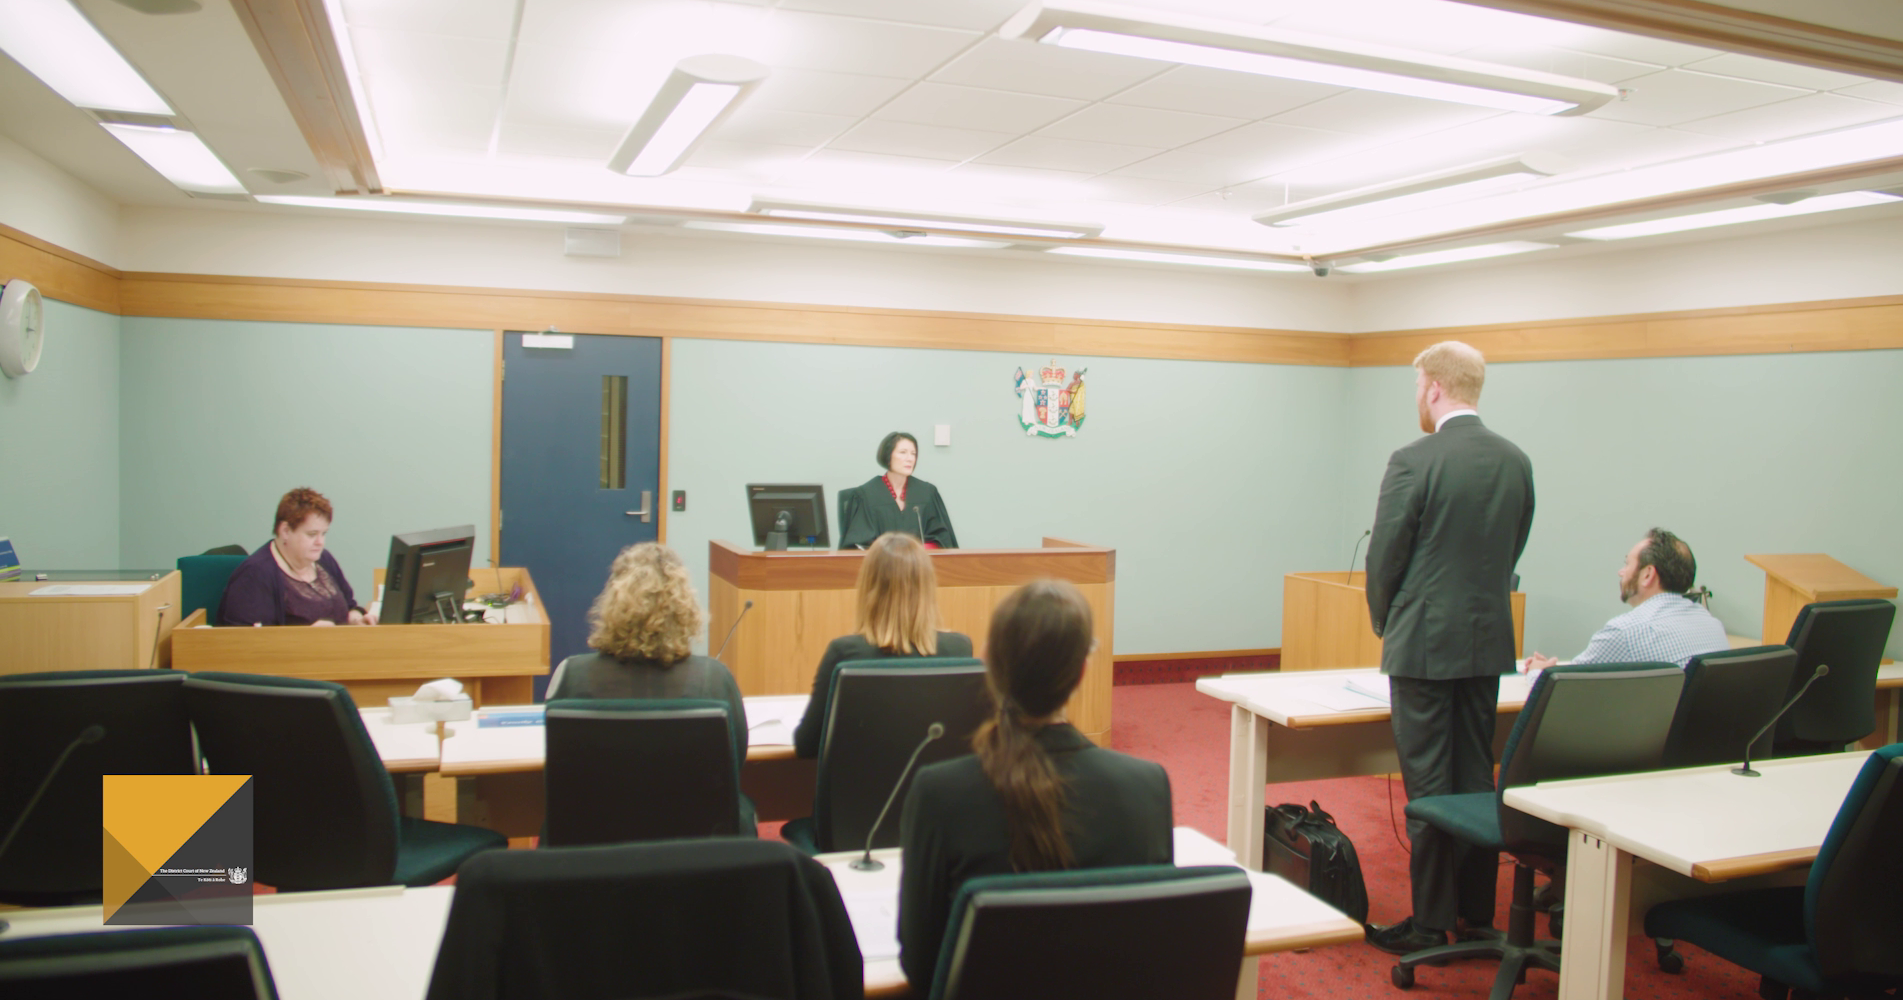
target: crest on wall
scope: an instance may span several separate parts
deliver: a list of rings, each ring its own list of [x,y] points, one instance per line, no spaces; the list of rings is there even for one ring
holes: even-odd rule
[[[1085,419],[1085,368],[1079,368],[1066,379],[1066,370],[1053,359],[1049,365],[1038,369],[1035,381],[1023,368],[1017,369],[1014,376],[1015,389],[1021,401],[1019,421],[1027,436],[1070,437],[1077,433]]]

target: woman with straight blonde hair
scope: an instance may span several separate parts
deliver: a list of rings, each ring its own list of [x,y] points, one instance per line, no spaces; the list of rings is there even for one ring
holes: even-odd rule
[[[816,670],[812,695],[795,733],[796,755],[817,758],[835,674],[842,663],[858,660],[919,657],[971,657],[971,639],[961,633],[938,630],[935,569],[923,545],[913,536],[888,532],[878,537],[867,551],[858,574],[855,604],[855,633],[835,639],[828,646]]]

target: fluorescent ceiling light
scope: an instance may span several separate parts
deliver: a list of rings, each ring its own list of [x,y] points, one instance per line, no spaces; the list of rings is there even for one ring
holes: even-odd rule
[[[489,205],[458,204],[437,202],[406,201],[379,196],[345,197],[280,196],[260,195],[255,199],[261,203],[327,209],[340,209],[404,214],[568,223],[618,225],[625,221],[625,216],[575,211]]]
[[[1520,241],[1469,247],[1402,256],[1390,260],[1349,265],[1339,269],[1345,272],[1352,273],[1379,272],[1490,258],[1552,248],[1556,244]]]
[[[739,56],[707,54],[680,60],[638,121],[632,126],[609,162],[609,169],[634,176],[660,176],[676,169],[702,140],[770,72],[764,65]]]
[[[789,224],[708,222],[692,221],[683,224],[683,228],[774,236],[789,236],[919,246],[997,249],[1011,246],[1008,242],[980,240],[929,235],[924,233],[906,234],[860,229],[845,229]]]
[[[1539,151],[1508,156],[1298,202],[1252,217],[1257,223],[1278,227],[1343,222],[1393,214],[1498,192],[1510,186],[1564,172],[1570,165],[1561,157]]]
[[[1048,250],[1052,254],[1130,260],[1169,264],[1190,265],[1268,271],[1309,273],[1311,269],[1309,265],[1227,257],[1087,247],[1061,246]]]
[[[0,0],[0,48],[67,101],[82,108],[166,115],[174,111],[79,10],[66,0]]]
[[[1616,88],[1592,81],[1418,51],[1200,18],[1171,16],[1161,12],[1078,0],[1058,4],[1034,3],[1000,27],[999,37],[1023,39],[1065,47],[1530,113],[1576,115],[1592,110],[1619,96]]]
[[[1806,199],[1792,204],[1763,204],[1583,230],[1566,234],[1573,237],[1596,240],[1613,240],[1692,230],[1747,222],[1796,216],[1903,201],[1903,197],[1877,192],[1857,191]]]
[[[956,214],[899,213],[886,209],[816,204],[756,198],[749,207],[749,213],[788,218],[885,225],[903,228],[946,229],[1017,236],[1068,238],[1092,237],[1101,233],[1103,227],[1098,224],[1047,223],[1021,220],[998,219]]]
[[[190,193],[225,195],[245,195],[246,188],[195,133],[172,128],[101,122],[102,127],[117,138],[155,170],[176,186]]]

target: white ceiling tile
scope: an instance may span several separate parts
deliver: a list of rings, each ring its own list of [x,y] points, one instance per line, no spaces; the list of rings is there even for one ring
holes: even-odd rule
[[[1525,69],[1594,81],[1614,85],[1667,68],[1659,64],[1616,58],[1551,46],[1529,46],[1517,42],[1510,43],[1493,42],[1460,52],[1460,57]]]
[[[1219,156],[1177,150],[1164,152],[1121,169],[1105,180],[1113,180],[1122,177],[1171,181],[1214,188],[1255,179],[1264,173],[1233,157]]]
[[[372,101],[373,112],[381,128],[388,130],[399,129],[413,123],[432,122],[453,122],[488,130],[498,117],[503,92],[497,87],[456,87],[440,86],[431,89],[383,88],[376,91]]]
[[[497,146],[498,152],[504,155],[568,157],[598,161],[605,165],[619,144],[621,132],[605,130],[504,122]]]
[[[979,157],[977,162],[990,164],[1088,172],[1092,174],[1107,172],[1154,154],[1156,150],[1143,147],[1055,138],[1037,135],[1023,138]]]
[[[1387,138],[1397,138],[1426,133],[1499,116],[1506,113],[1495,110],[1426,99],[1368,91],[1349,91],[1274,116],[1271,120],[1276,123]]]
[[[736,171],[759,177],[769,177],[813,152],[810,147],[746,142],[733,142],[709,139],[696,148],[689,158],[686,165],[703,168]]]
[[[386,151],[393,153],[412,152],[420,153],[463,152],[487,153],[493,129],[490,123],[479,121],[440,119],[387,120],[379,116]]]
[[[982,37],[975,32],[868,21],[841,16],[781,10],[774,13],[761,40],[757,56],[769,66],[908,78],[914,78],[925,70],[944,63]]]
[[[1015,197],[1030,203],[1042,199],[1055,200],[1072,200],[1079,197],[1094,196],[1095,191],[1091,184],[1092,174],[1084,172],[972,163],[967,163],[945,174],[951,183],[987,189],[997,193],[993,197]]]
[[[938,159],[966,160],[994,149],[1012,140],[1013,134],[881,120],[868,120],[860,123],[830,142],[827,148]]]
[[[1185,112],[1096,103],[1040,130],[1040,134],[1056,138],[1115,143],[1159,149],[1175,147],[1207,138],[1246,124],[1246,120]]]
[[[1108,103],[1222,116],[1252,120],[1264,118],[1343,92],[1344,88],[1195,66],[1178,66],[1157,77],[1137,85],[1110,98]]]
[[[381,81],[423,88],[440,84],[499,86],[507,75],[508,46],[505,39],[475,39],[375,29],[354,29],[351,34],[352,43],[366,77],[374,73]]]
[[[933,82],[966,85],[1096,101],[1165,71],[1169,65],[1158,61],[1062,48],[1030,42],[989,37],[931,75]]]
[[[873,168],[903,172],[941,172],[956,165],[957,161],[943,158],[922,158],[841,150],[823,149],[803,160],[801,166],[822,171],[834,168]]]
[[[707,53],[725,53],[759,59],[758,50],[769,31],[770,11],[757,4],[685,0],[525,0],[519,38],[519,43],[612,52],[627,60],[667,68],[686,56]]]
[[[408,0],[402,3],[392,3],[385,0],[342,0],[344,22],[354,28],[378,28],[449,35],[466,38],[507,39],[513,31],[516,0]]]
[[[909,81],[893,78],[810,70],[780,69],[774,71],[747,99],[747,106],[753,108],[859,117],[870,113],[910,85]]]
[[[1678,66],[1722,54],[1715,49],[1586,26],[1570,26],[1568,41],[1557,43],[1564,47],[1597,55],[1665,66]]]
[[[1276,21],[1273,27],[1428,52],[1451,54],[1473,45],[1476,38],[1500,37],[1567,38],[1569,33],[1545,19],[1459,3],[1425,2],[1418,0],[1332,0],[1328,3],[1310,4]]]
[[[1674,69],[1661,72],[1626,82],[1629,94],[1590,113],[1593,117],[1661,126],[1669,126],[1803,96],[1804,90]]]
[[[1767,141],[1814,133],[1836,128],[1896,117],[1900,110],[1895,106],[1831,94],[1812,94],[1804,97],[1681,124],[1678,128],[1683,131],[1757,141]]]
[[[1560,152],[1584,144],[1600,145],[1615,144],[1650,132],[1654,127],[1582,116],[1552,116],[1507,114],[1430,133],[1408,140],[1417,143],[1435,143],[1475,152],[1474,160],[1486,155],[1545,150]]]
[[[908,90],[875,113],[875,118],[973,129],[1022,133],[1033,131],[1085,105],[1081,101],[941,84],[921,83]]]
[[[843,116],[810,114],[743,107],[719,125],[711,137],[729,141],[801,146],[812,148],[822,145],[854,124],[856,119]]]
[[[1870,100],[1899,105],[1903,105],[1903,83],[1887,81],[1873,81],[1842,89],[1839,93]]]
[[[1384,144],[1384,139],[1293,126],[1275,122],[1261,122],[1248,125],[1182,148],[1176,152],[1224,158],[1236,161],[1237,169],[1231,173],[1234,181],[1252,180],[1300,165],[1330,159]]]
[[[664,81],[670,66],[653,66],[630,61],[600,50],[524,43],[518,47],[509,85],[509,120],[555,126],[624,130],[639,118]]]
[[[1745,141],[1659,128],[1616,144],[1586,144],[1561,151],[1574,163],[1577,172],[1582,175],[1665,162],[1750,145]]]
[[[840,14],[870,19],[912,24],[983,31],[992,31],[1024,6],[1024,0],[958,0],[954,4],[931,0],[782,0],[779,6],[787,10]]]
[[[1207,192],[1210,187],[1205,184],[1117,175],[1094,177],[1092,181],[1102,199],[1123,204],[1162,205],[1193,197]]]
[[[1734,53],[1729,53],[1689,64],[1685,68],[1703,72],[1767,83],[1818,90],[1835,90],[1867,82],[1870,78]]]

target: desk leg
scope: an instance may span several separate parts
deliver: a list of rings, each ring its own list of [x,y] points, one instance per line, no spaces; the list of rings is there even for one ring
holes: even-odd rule
[[[1232,704],[1229,773],[1228,846],[1244,868],[1260,870],[1263,848],[1263,830],[1267,760],[1268,727],[1273,724],[1241,706]]]
[[[430,821],[452,823],[458,822],[458,785],[455,778],[434,772],[422,774],[423,798],[423,818]]]
[[[1243,957],[1235,995],[1238,1000],[1254,1000],[1258,996],[1259,984],[1259,966],[1260,956],[1251,955]]]
[[[1566,916],[1558,1000],[1618,1000],[1622,998],[1628,940],[1632,861],[1631,855],[1593,835],[1575,830],[1570,832],[1566,890]]]

